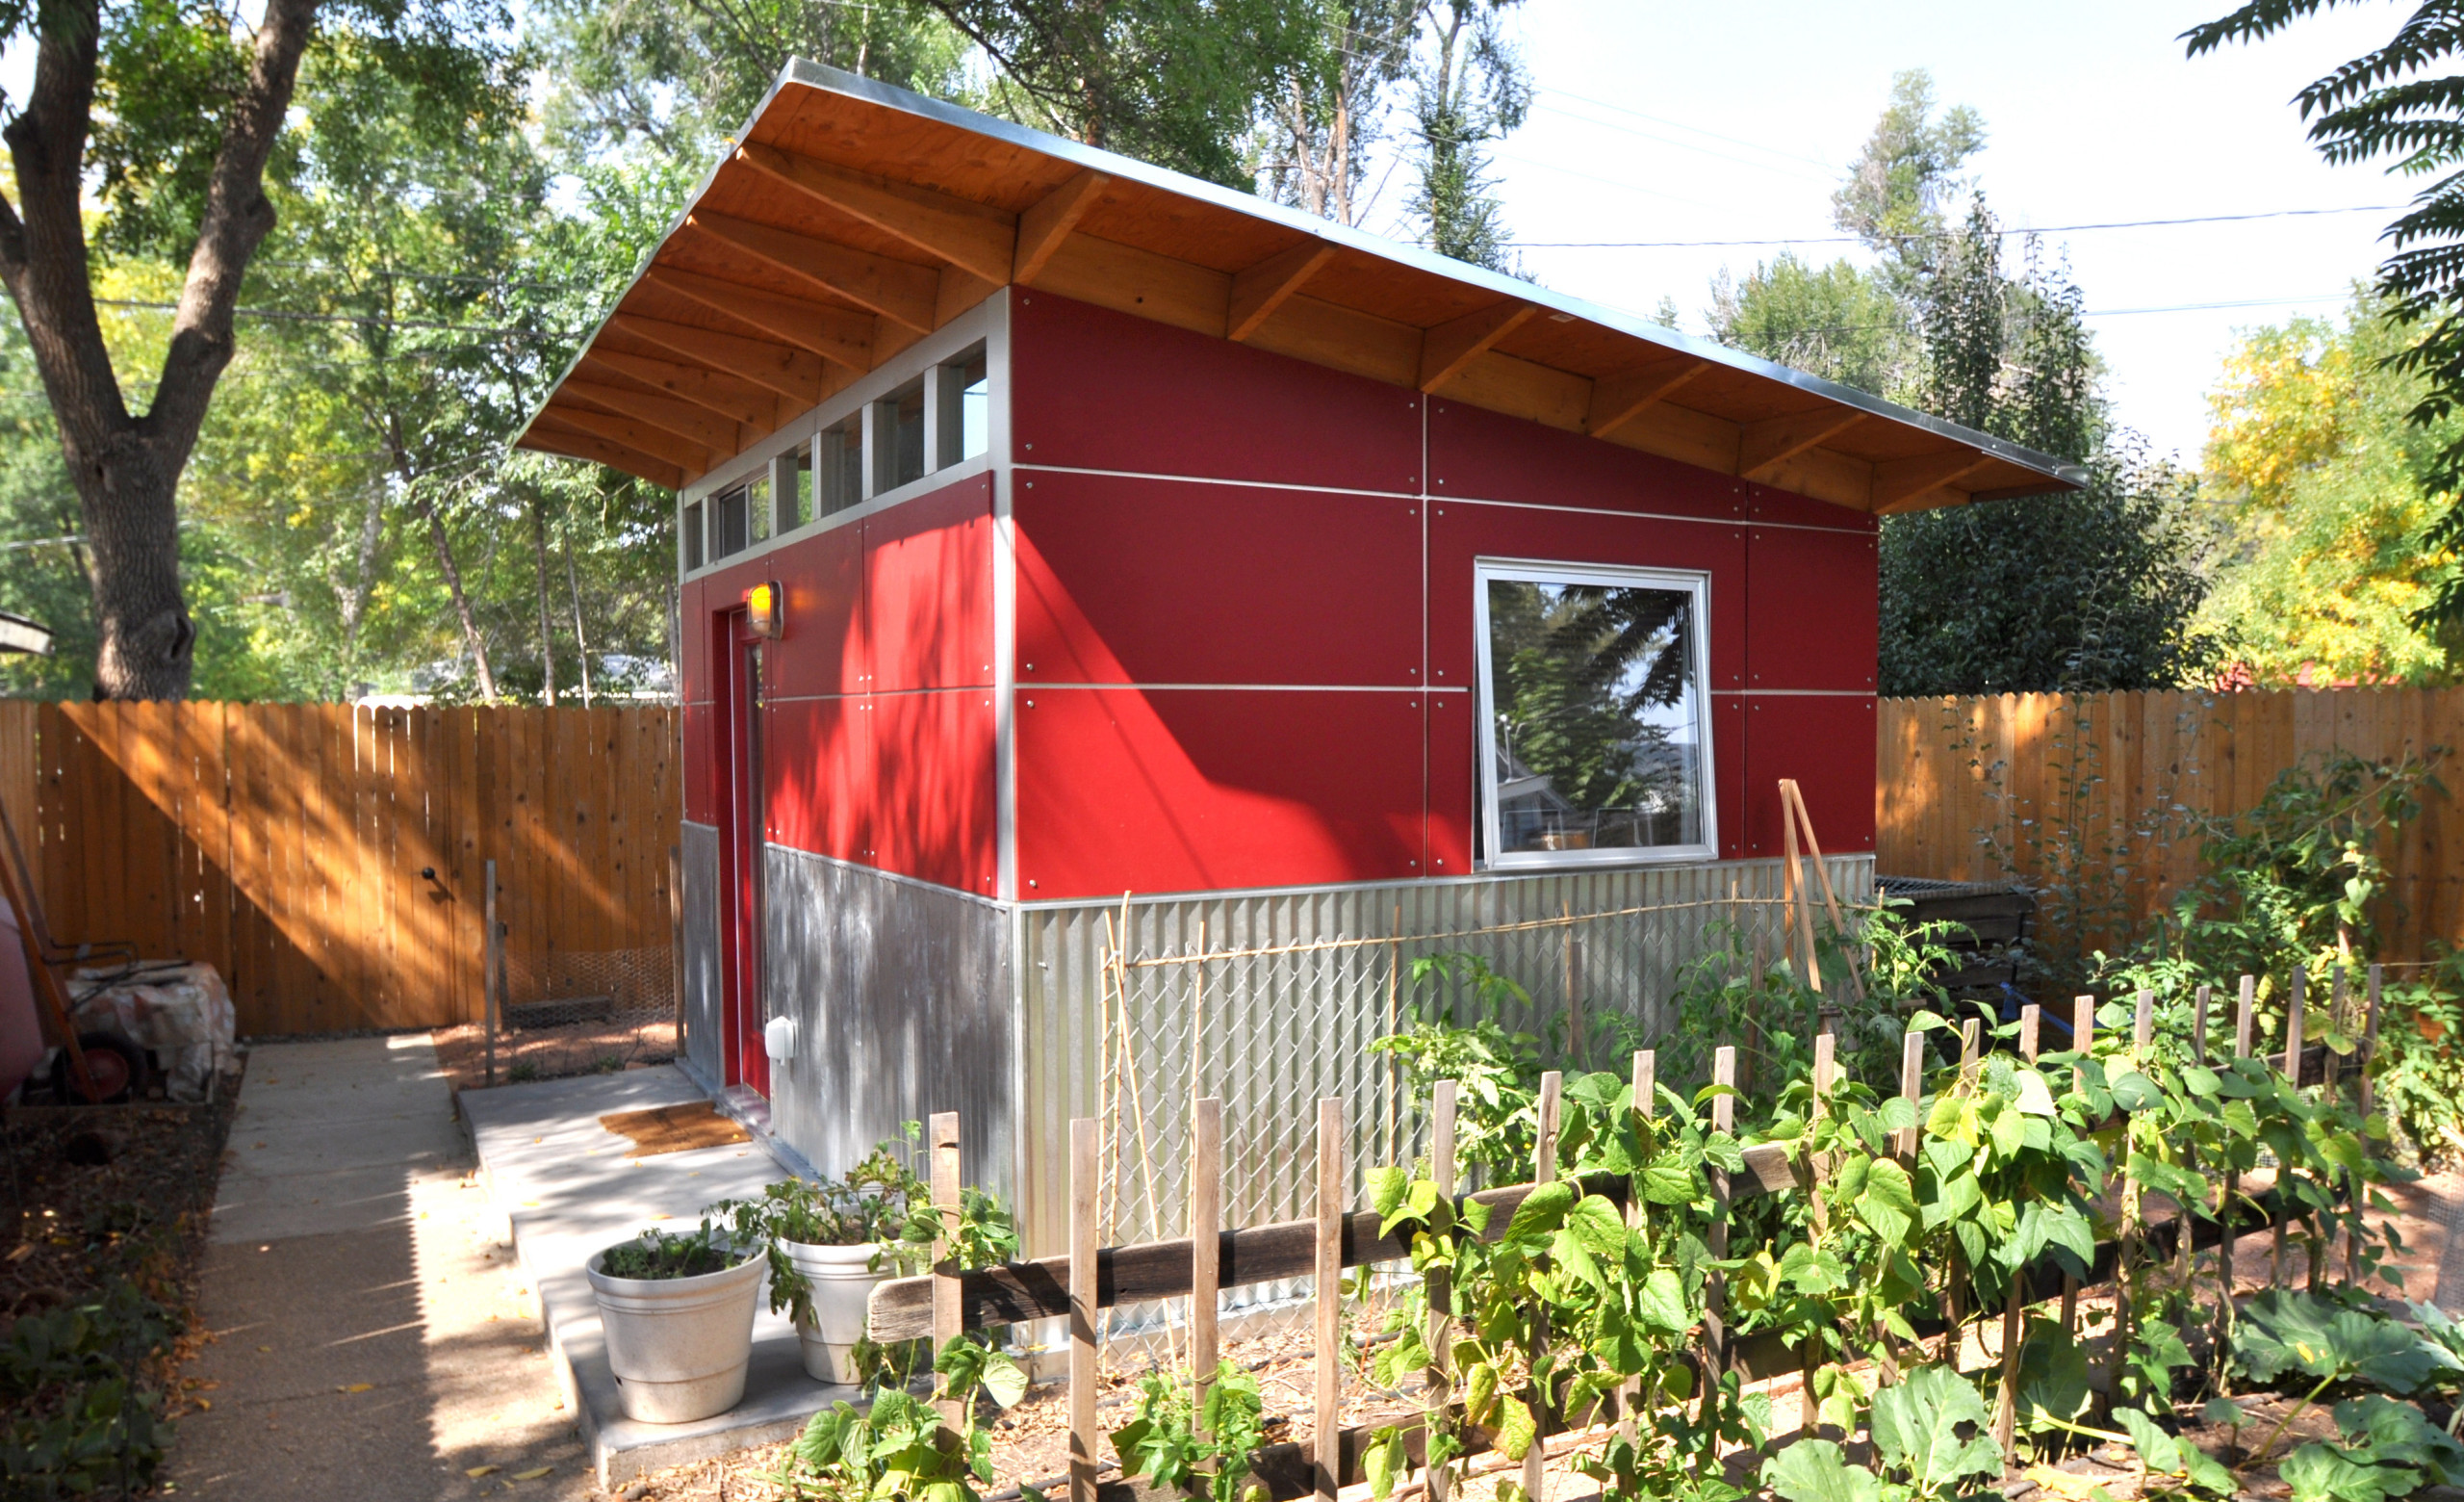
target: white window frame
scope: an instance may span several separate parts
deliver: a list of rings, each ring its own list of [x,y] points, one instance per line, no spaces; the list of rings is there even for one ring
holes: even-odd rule
[[[1708,651],[1710,575],[1705,571],[1482,557],[1475,559],[1476,699],[1478,711],[1478,778],[1485,868],[1495,869],[1701,863],[1718,860],[1719,841]],[[1699,844],[1555,851],[1503,851],[1497,777],[1496,717],[1488,589],[1493,581],[1553,584],[1587,584],[1687,591],[1692,597],[1696,724],[1703,840]]]

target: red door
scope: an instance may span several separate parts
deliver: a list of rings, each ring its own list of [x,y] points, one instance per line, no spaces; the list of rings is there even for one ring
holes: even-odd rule
[[[769,1070],[763,1036],[762,935],[762,863],[766,833],[763,803],[762,744],[763,641],[748,634],[746,612],[739,609],[718,614],[711,636],[715,653],[717,779],[714,801],[719,828],[722,1014],[728,1085],[744,1084],[766,1098],[769,1092]]]

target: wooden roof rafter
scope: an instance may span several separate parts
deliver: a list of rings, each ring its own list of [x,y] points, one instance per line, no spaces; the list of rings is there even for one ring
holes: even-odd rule
[[[1894,511],[2079,486],[2078,467],[1618,312],[1103,151],[796,60],[787,68],[659,246],[603,331],[618,337],[604,352],[703,371],[700,384],[589,353],[563,379],[633,395],[626,416],[653,413],[702,438],[714,435],[704,415],[740,424],[737,453],[770,428],[738,381],[757,384],[781,421],[882,363],[1005,284],[1033,288],[1696,465],[1861,511]]]
[[[752,425],[765,430],[776,427],[783,414],[780,410],[781,397],[757,383],[703,365],[656,357],[607,348],[603,344],[589,350],[575,374],[620,376],[652,391],[688,401],[730,421]]]
[[[544,410],[513,446],[523,449],[600,463],[671,488],[679,488],[687,477],[680,466],[589,433],[566,427],[555,421],[552,411]]]
[[[561,396],[617,414],[632,418],[682,441],[723,454],[737,451],[744,436],[736,420],[720,417],[680,399],[641,390],[628,382],[568,379],[560,389]]]

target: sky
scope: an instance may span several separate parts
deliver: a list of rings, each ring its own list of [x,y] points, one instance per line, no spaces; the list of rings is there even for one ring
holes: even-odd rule
[[[2224,0],[2074,0],[2070,3],[1753,0],[1721,6],[1640,0],[1524,0],[1513,23],[1538,91],[1528,122],[1499,148],[1496,164],[1507,222],[1519,242],[1790,240],[1807,259],[1868,258],[1857,246],[1831,244],[1830,196],[1885,105],[1894,72],[1927,68],[1944,104],[1969,104],[1984,116],[1989,144],[1969,165],[1989,201],[2010,228],[2402,204],[2413,190],[2374,166],[2329,168],[2315,154],[2290,99],[2304,83],[2384,41],[2413,6],[2367,3],[2303,19],[2271,40],[2187,60],[2178,34],[2229,9]],[[2377,238],[2395,215],[2381,211],[2046,235],[2046,250],[2066,254],[2086,299],[2118,421],[2194,464],[2207,432],[2207,400],[2239,331],[2303,313],[2335,314],[2383,257]],[[1641,314],[1670,296],[1687,331],[1702,332],[1710,280],[1725,265],[1740,274],[1780,246],[1685,248],[1525,248],[1525,268],[1546,285]],[[1391,232],[1408,191],[1399,173],[1387,182],[1364,227]]]

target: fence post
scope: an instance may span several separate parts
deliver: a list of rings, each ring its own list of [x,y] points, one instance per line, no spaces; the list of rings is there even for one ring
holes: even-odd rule
[[[1346,1182],[1342,1146],[1344,1103],[1339,1097],[1319,1101],[1317,1151],[1317,1198],[1314,1269],[1315,1323],[1314,1360],[1315,1390],[1314,1476],[1316,1494],[1332,1502],[1338,1489],[1341,1461],[1340,1431],[1342,1274],[1341,1240]]]
[[[1096,1474],[1098,1353],[1096,1330],[1098,1293],[1097,1240],[1098,1123],[1092,1118],[1072,1118],[1070,1127],[1069,1383],[1069,1489],[1071,1502],[1094,1502]]]
[[[492,1086],[496,1081],[496,1042],[501,977],[501,937],[498,915],[498,888],[495,859],[484,862],[484,905],[483,983],[486,1083]]]
[[[933,1350],[936,1356],[961,1334],[960,1287],[957,1238],[961,1219],[960,1201],[961,1153],[959,1113],[935,1113],[930,1119],[932,1201],[938,1213],[940,1233],[936,1246],[933,1289]],[[949,1392],[945,1382],[938,1382],[941,1391],[937,1406],[945,1425],[957,1427],[962,1418],[962,1401]]]
[[[1903,1056],[1901,1064],[1901,1095],[1914,1107],[1921,1098],[1922,1054],[1924,1046],[1923,1034],[1911,1030],[1903,1035]],[[1894,1152],[1906,1167],[1913,1168],[1919,1134],[1917,1126],[1912,1125],[1896,1131],[1894,1141]]]
[[[1193,1256],[1193,1283],[1190,1314],[1194,1415],[1202,1415],[1206,1397],[1216,1378],[1219,1356],[1218,1330],[1221,1213],[1221,1101],[1208,1096],[1194,1101],[1191,1179],[1191,1230]]]
[[[1432,1355],[1431,1378],[1442,1391],[1451,1391],[1451,1317],[1450,1272],[1434,1266],[1424,1276],[1426,1298],[1426,1341]],[[1432,1095],[1431,1152],[1432,1179],[1441,1198],[1450,1202],[1456,1191],[1455,1141],[1458,1082],[1449,1079],[1436,1082]],[[1427,1466],[1426,1483],[1430,1502],[1448,1502],[1452,1492],[1452,1471],[1448,1463]]]

